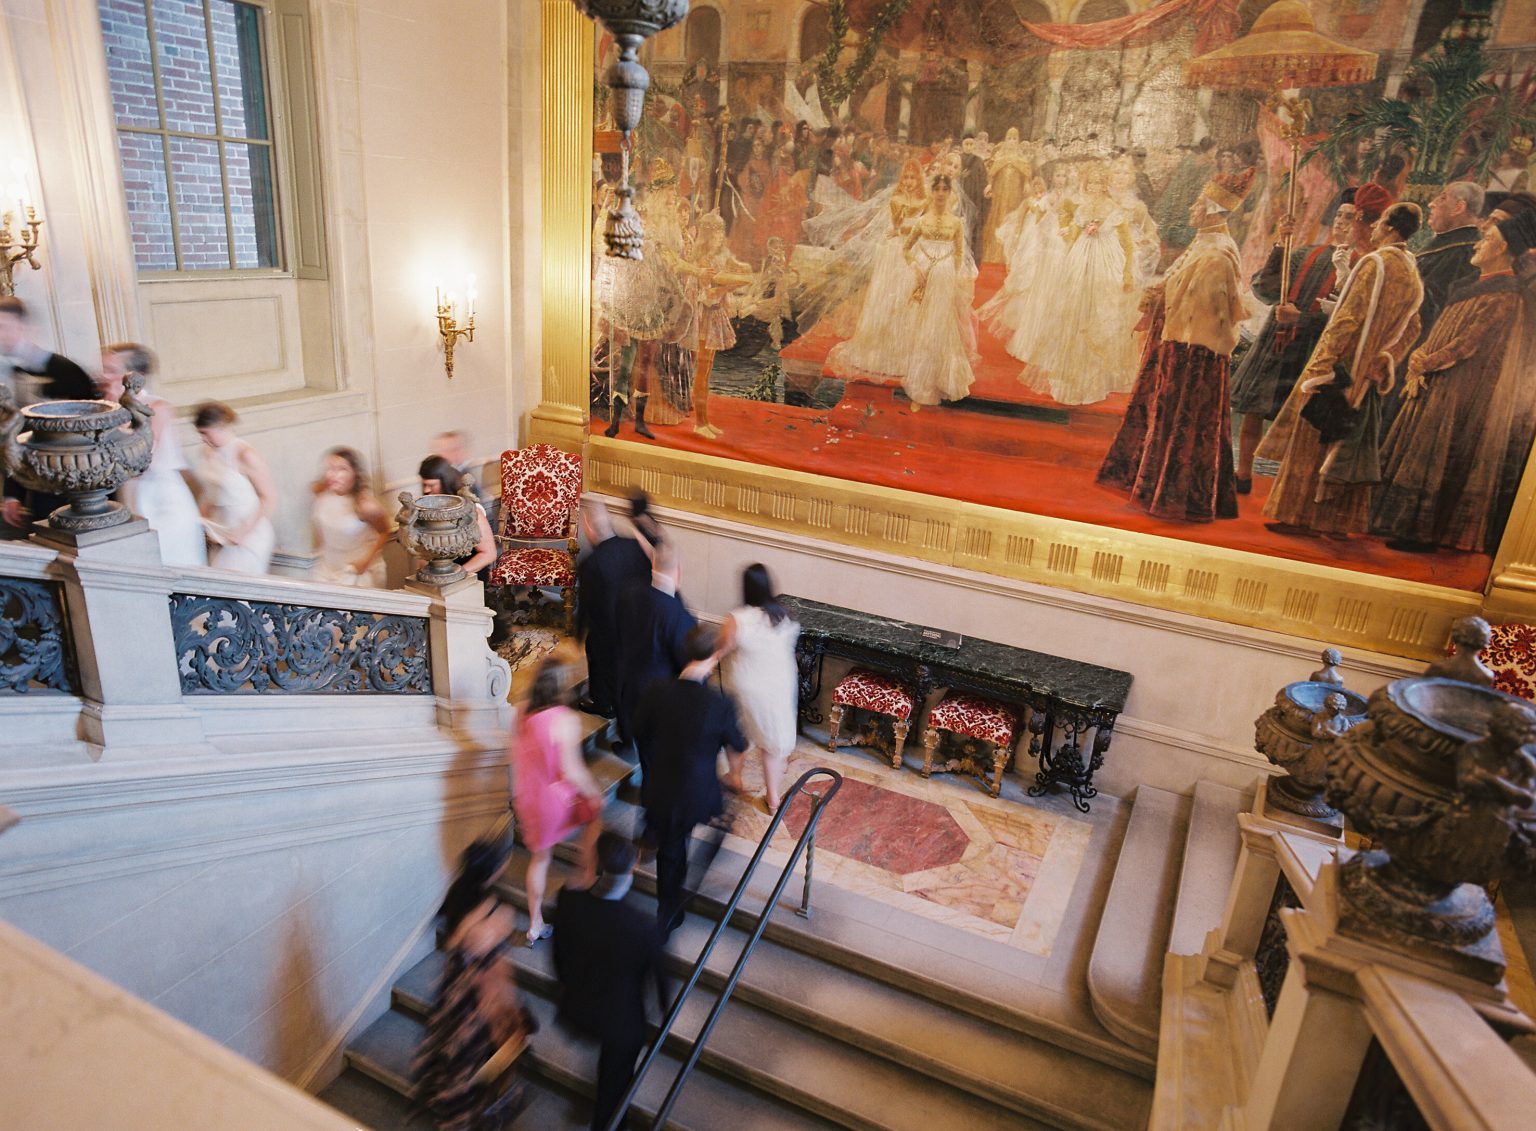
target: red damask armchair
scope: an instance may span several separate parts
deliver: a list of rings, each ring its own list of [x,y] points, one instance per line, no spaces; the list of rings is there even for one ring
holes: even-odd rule
[[[1536,699],[1536,625],[1520,623],[1490,625],[1490,641],[1482,653],[1483,662],[1491,669],[1495,677],[1495,689],[1530,700]]]
[[[546,444],[535,444],[522,449],[505,451],[501,457],[500,555],[491,570],[488,585],[493,588],[560,588],[562,595],[566,633],[572,632],[576,580],[575,559],[578,547],[575,518],[582,487],[581,458]]]

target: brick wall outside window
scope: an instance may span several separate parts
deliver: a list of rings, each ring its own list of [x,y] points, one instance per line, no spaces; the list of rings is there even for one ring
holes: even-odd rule
[[[178,235],[181,271],[278,266],[272,160],[256,9],[232,0],[192,0],[98,0],[136,258],[140,270],[177,270]],[[155,64],[159,68],[159,98],[156,89]],[[209,59],[209,16],[213,53]]]

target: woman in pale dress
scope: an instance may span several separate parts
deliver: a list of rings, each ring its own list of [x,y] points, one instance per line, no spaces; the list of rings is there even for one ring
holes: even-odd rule
[[[325,455],[321,478],[315,483],[311,517],[318,560],[312,574],[315,581],[355,587],[383,588],[385,581],[385,564],[381,553],[390,536],[389,520],[369,486],[360,454],[349,447],[336,447]]]
[[[1072,166],[1060,161],[1051,170],[1048,190],[1023,206],[1031,211],[1019,219],[1016,238],[1009,250],[1004,287],[979,310],[994,335],[1002,340],[1008,353],[1018,360],[1028,362],[1037,354],[1042,340],[1059,331],[1055,305],[1051,302],[1068,249],[1061,233],[1076,204]]]
[[[762,759],[766,801],[769,812],[776,812],[781,801],[781,786],[788,759],[796,743],[798,704],[798,682],[795,652],[800,628],[775,595],[770,575],[764,565],[752,564],[743,571],[743,606],[733,611],[723,623],[719,650],[724,658],[724,678],[738,706],[742,724],[753,750]],[[743,754],[731,754],[727,786],[741,793]]]
[[[150,466],[141,476],[123,485],[118,496],[132,511],[146,519],[158,537],[162,562],[168,565],[204,566],[208,561],[201,517],[191,488],[189,467],[176,428],[175,408],[162,398],[143,391],[138,398],[152,409],[153,454]],[[126,377],[132,372],[148,380],[154,369],[154,355],[143,345],[126,342],[106,346],[102,352],[102,373],[97,385],[103,397],[116,403],[123,394]]]
[[[210,543],[209,566],[221,569],[252,574],[266,574],[275,545],[275,533],[270,517],[275,512],[276,493],[269,467],[261,454],[232,431],[239,418],[230,407],[218,402],[204,402],[195,411],[194,425],[204,444],[194,465],[205,530]]]

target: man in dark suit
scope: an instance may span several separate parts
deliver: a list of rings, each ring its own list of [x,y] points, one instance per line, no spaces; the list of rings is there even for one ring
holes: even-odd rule
[[[665,1011],[668,994],[662,969],[663,939],[655,923],[642,910],[626,902],[636,858],[633,844],[617,834],[605,831],[596,842],[599,877],[589,890],[562,889],[556,901],[552,955],[561,990],[558,1016],[561,1022],[600,1043],[595,1109],[591,1126],[596,1131],[605,1127],[627,1088],[646,1038],[646,986],[654,980],[659,1005]]]
[[[588,670],[588,701],[582,704],[583,709],[610,719],[615,716],[620,662],[619,631],[620,596],[631,583],[648,584],[652,563],[636,539],[616,536],[606,504],[599,500],[587,499],[581,509],[582,528],[590,549],[577,566],[578,595],[576,633],[584,641]]]
[[[97,399],[94,384],[86,372],[72,360],[37,345],[27,333],[27,308],[23,302],[13,296],[0,297],[0,384],[9,388],[18,409],[45,400]],[[16,532],[11,536],[23,536],[29,513],[32,518],[45,519],[51,511],[68,503],[67,498],[28,491],[19,484],[7,480],[0,508],[0,523]]]
[[[653,682],[675,678],[688,662],[685,646],[686,635],[698,622],[677,594],[680,573],[677,555],[667,543],[657,545],[649,584],[634,581],[622,593],[618,617],[620,646],[618,716],[620,736],[626,742],[634,741],[642,773],[642,799],[649,788],[649,748],[637,735],[632,722],[643,691]]]
[[[743,754],[748,746],[731,699],[706,683],[717,663],[718,630],[712,625],[698,625],[687,634],[688,663],[677,678],[653,683],[643,695],[634,718],[637,738],[650,752],[650,766],[646,773],[650,786],[644,801],[648,829],[657,841],[656,871],[659,919],[669,934],[681,922],[688,863],[686,848],[696,826],[713,820],[723,812],[723,799],[716,762],[722,748]]]

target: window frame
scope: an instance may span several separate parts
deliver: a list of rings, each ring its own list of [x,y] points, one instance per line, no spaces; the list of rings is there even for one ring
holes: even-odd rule
[[[296,235],[292,228],[293,210],[286,199],[293,190],[286,111],[288,96],[284,58],[277,43],[277,6],[274,0],[232,0],[259,11],[261,67],[266,101],[267,138],[240,137],[224,133],[223,98],[213,44],[212,0],[202,0],[215,132],[205,133],[169,128],[166,117],[153,0],[140,0],[144,8],[159,126],[125,126],[118,122],[116,104],[112,108],[114,140],[126,133],[158,139],[165,172],[172,245],[177,264],[175,268],[145,268],[133,256],[137,280],[145,283],[248,278],[294,278],[293,253]],[[183,268],[183,255],[170,140],[177,137],[213,143],[217,149],[229,266],[218,268]],[[273,266],[234,267],[236,246],[226,150],[228,144],[253,144],[266,146],[271,166],[273,223],[277,264]],[[116,155],[120,166],[123,160],[120,144]],[[110,90],[111,68],[107,63]]]

